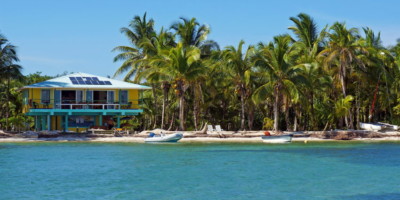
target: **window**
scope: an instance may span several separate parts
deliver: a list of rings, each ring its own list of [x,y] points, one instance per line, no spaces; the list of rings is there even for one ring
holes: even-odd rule
[[[92,103],[93,101],[93,91],[89,90],[87,90],[86,93],[86,102],[88,103]]]
[[[128,104],[128,91],[126,90],[121,90],[120,93],[120,103],[123,104]]]
[[[41,103],[45,104],[49,104],[50,102],[50,90],[48,89],[42,89],[41,92]]]
[[[29,92],[28,90],[24,90],[23,93],[23,101],[24,105],[27,105],[28,104]]]
[[[83,101],[83,91],[81,90],[77,90],[76,93],[76,102],[78,103],[82,103]]]

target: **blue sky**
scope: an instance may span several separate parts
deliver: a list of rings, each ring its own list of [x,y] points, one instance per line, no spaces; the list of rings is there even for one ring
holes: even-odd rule
[[[236,46],[241,39],[245,40],[246,44],[255,44],[261,41],[268,42],[276,35],[290,32],[286,29],[293,24],[288,18],[304,12],[312,16],[321,28],[327,24],[332,25],[335,21],[346,22],[347,26],[360,28],[368,26],[376,32],[380,31],[384,46],[393,45],[400,36],[400,14],[398,10],[400,3],[394,0],[381,1],[371,0],[340,0],[332,1],[314,0],[272,1],[232,0],[228,1],[216,0],[211,1],[167,0],[163,1],[141,0],[115,0],[111,1],[81,0],[58,1],[50,0],[30,0],[24,1],[14,0],[1,2],[2,8],[0,14],[0,32],[8,38],[10,42],[18,47],[18,53],[21,60],[20,64],[24,67],[23,73],[27,74],[39,71],[47,75],[54,75],[66,72],[81,72],[90,73],[102,76],[112,75],[121,63],[113,63],[113,57],[117,54],[111,51],[115,46],[128,44],[128,40],[118,31],[122,27],[127,26],[130,20],[136,15],[141,15],[145,12],[155,20],[157,30],[162,26],[168,27],[180,17],[196,17],[200,23],[209,25],[212,31],[208,38],[216,41],[223,47],[230,45]]]

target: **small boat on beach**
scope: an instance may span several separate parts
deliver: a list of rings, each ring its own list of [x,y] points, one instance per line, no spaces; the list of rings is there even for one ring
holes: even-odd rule
[[[387,125],[378,123],[364,123],[360,122],[360,128],[365,130],[376,131],[380,131],[387,128]]]
[[[400,126],[391,124],[388,123],[378,122],[378,124],[386,126],[386,129],[390,131],[396,131],[400,128],[398,127]]]
[[[165,135],[166,134],[159,134],[151,133],[150,132],[149,137],[145,138],[144,141],[149,143],[150,142],[176,142],[183,138],[183,134],[181,133],[177,133]]]
[[[287,134],[285,135],[284,135],[262,136],[262,139],[264,143],[290,143],[292,139],[293,135],[294,134]]]

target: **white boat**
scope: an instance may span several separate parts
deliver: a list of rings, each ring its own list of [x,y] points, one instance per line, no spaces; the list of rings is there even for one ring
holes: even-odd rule
[[[150,132],[149,137],[148,137],[143,140],[146,142],[176,142],[183,138],[183,134],[179,133],[169,134],[168,135],[162,134],[158,135]]]
[[[400,128],[398,127],[400,126],[391,124],[380,122],[378,122],[378,124],[386,126],[386,129],[392,131],[396,131]]]
[[[287,134],[285,135],[266,136],[262,136],[262,139],[264,143],[290,143],[292,139],[293,135],[294,134]]]
[[[375,123],[364,123],[360,122],[360,128],[366,130],[375,131],[379,131],[387,128],[387,126],[383,124]]]

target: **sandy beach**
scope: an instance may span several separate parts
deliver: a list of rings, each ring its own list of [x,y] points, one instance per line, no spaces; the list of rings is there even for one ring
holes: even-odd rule
[[[285,132],[285,134],[290,133],[294,134],[292,141],[295,142],[321,142],[344,141],[358,141],[362,142],[377,141],[393,141],[395,142],[400,141],[400,132],[382,132],[348,131],[333,131],[327,132],[310,131],[306,132]],[[137,134],[126,135],[118,136],[118,137],[111,134],[95,134],[75,135],[71,134],[67,135],[60,135],[56,137],[27,137],[22,134],[15,134],[13,135],[9,134],[8,137],[3,136],[0,141],[4,143],[9,142],[111,142],[144,143],[144,140],[150,131],[144,131]],[[263,143],[261,136],[265,133],[262,131],[245,131],[235,132],[229,131],[213,132],[205,134],[192,131],[182,132],[185,137],[178,142],[182,143]],[[166,134],[173,133],[172,131],[162,131]],[[159,134],[160,130],[153,130]],[[352,134],[351,138],[347,137]]]

